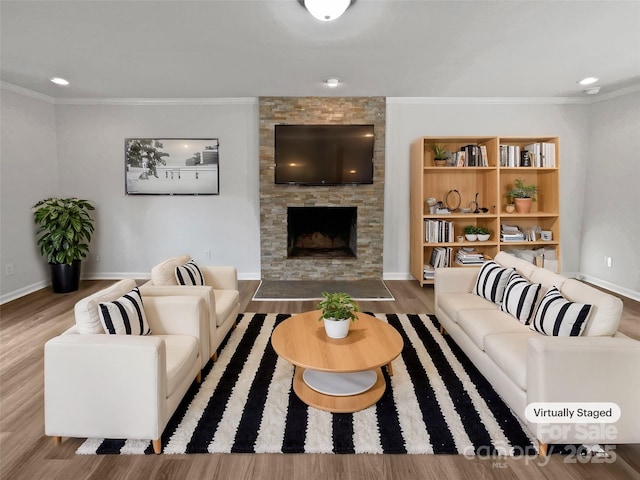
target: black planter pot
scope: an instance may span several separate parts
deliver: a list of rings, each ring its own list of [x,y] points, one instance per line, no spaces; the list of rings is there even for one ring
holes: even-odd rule
[[[51,269],[51,275],[53,291],[55,293],[67,293],[75,291],[79,289],[81,265],[81,260],[75,260],[71,265],[65,264],[56,264],[50,263]]]

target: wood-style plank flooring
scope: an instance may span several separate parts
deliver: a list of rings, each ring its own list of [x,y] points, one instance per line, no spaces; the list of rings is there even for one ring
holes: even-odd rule
[[[60,446],[55,446],[52,440],[44,435],[43,410],[43,344],[73,324],[73,305],[80,299],[112,283],[108,281],[83,281],[79,291],[67,294],[54,294],[47,288],[0,306],[0,480],[35,479],[195,479],[368,479],[508,479],[560,478],[575,479],[640,479],[640,445],[618,445],[615,451],[615,461],[609,464],[582,463],[573,458],[554,455],[542,461],[537,458],[468,458],[456,455],[259,455],[239,454],[135,456],[79,456],[74,452],[84,439],[65,438]],[[383,313],[432,313],[434,309],[433,291],[431,287],[420,288],[415,281],[387,281],[387,285],[396,299],[392,302],[359,302],[362,310]],[[316,302],[255,302],[251,300],[259,281],[241,281],[241,311],[295,313],[316,308]],[[640,339],[640,304],[626,299],[620,331]]]

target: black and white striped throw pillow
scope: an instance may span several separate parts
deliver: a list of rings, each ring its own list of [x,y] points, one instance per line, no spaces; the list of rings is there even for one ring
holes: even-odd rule
[[[537,310],[534,320],[531,324],[530,328],[543,334],[551,336],[580,336],[584,330],[592,305],[575,303],[565,299],[556,287],[552,287],[544,296]]]
[[[205,285],[204,278],[199,268],[196,263],[192,260],[183,265],[175,267],[175,272],[176,280],[179,285],[194,286],[201,286]]]
[[[507,283],[510,277],[514,272],[514,268],[505,268],[493,261],[486,261],[481,268],[474,287],[471,292],[496,304],[501,304]]]
[[[141,296],[138,288],[135,288],[115,301],[111,302],[103,302],[98,304],[100,320],[104,329],[107,334],[123,335],[149,335],[151,331],[146,319]]]
[[[501,306],[501,310],[511,315],[524,324],[528,324],[531,319],[538,295],[541,288],[541,284],[533,284],[528,281],[517,273],[513,273],[510,278],[506,286],[503,300]]]

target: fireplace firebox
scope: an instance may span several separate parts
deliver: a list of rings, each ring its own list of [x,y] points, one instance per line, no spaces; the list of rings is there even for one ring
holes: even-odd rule
[[[287,212],[287,258],[306,257],[324,257],[328,258],[357,257],[357,207],[288,207]]]

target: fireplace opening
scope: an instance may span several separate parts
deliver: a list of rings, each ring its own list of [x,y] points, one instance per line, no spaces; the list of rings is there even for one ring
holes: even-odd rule
[[[325,257],[329,258],[350,257],[356,257],[357,235],[357,207],[288,207],[287,214],[287,227],[288,245],[287,254],[288,258],[301,257]]]

